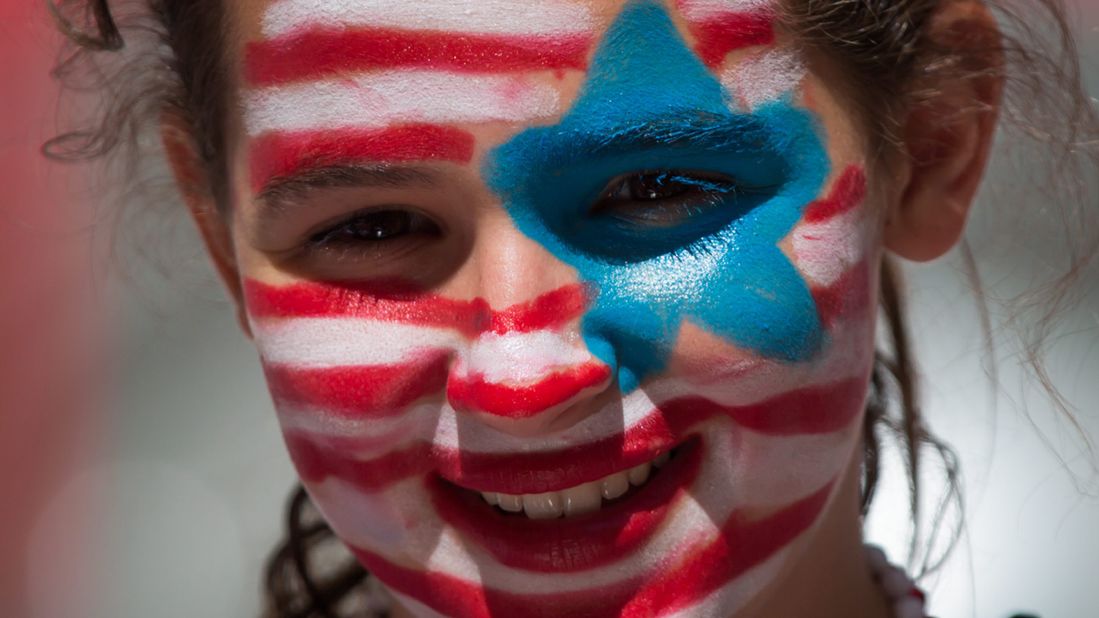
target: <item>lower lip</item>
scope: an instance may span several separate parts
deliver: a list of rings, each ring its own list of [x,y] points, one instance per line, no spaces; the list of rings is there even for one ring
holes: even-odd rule
[[[642,545],[659,530],[677,497],[697,479],[701,458],[701,439],[696,437],[678,447],[675,456],[644,485],[621,499],[610,503],[596,512],[576,517],[551,520],[533,520],[521,515],[509,515],[488,504],[475,492],[460,488],[435,476],[428,477],[427,486],[436,508],[444,521],[485,549],[504,565],[535,572],[558,573],[587,570],[620,560]]]

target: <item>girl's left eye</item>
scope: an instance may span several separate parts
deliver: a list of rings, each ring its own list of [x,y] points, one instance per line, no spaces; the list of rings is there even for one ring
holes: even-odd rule
[[[633,227],[672,227],[721,205],[740,191],[737,183],[728,177],[710,173],[657,171],[653,172],[637,172],[618,177],[611,181],[591,209],[591,215],[598,217],[609,217],[618,223]]]

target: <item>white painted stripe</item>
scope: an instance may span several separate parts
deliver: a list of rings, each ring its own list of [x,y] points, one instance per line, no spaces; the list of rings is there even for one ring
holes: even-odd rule
[[[775,8],[775,0],[679,0],[679,5],[685,17],[691,21],[706,21],[733,13],[752,13]]]
[[[289,365],[299,368],[325,368],[343,366],[385,365],[406,362],[423,353],[445,348],[458,349],[463,343],[461,336],[454,330],[387,321],[355,318],[336,318],[320,317],[271,320],[252,320],[252,326],[255,340],[265,363],[276,365]]]
[[[440,415],[440,403],[436,401],[416,404],[401,414],[382,418],[363,420],[349,419],[325,410],[309,407],[301,407],[276,401],[277,414],[280,426],[284,432],[291,431],[307,434],[318,442],[337,441],[341,444],[353,444],[364,459],[379,453],[370,453],[371,448],[386,452],[423,440],[423,436],[433,435],[436,418]]]
[[[430,549],[416,547],[428,538],[419,536],[428,531],[424,528],[440,526],[434,516],[431,520],[407,521],[405,514],[434,513],[434,508],[426,492],[422,478],[417,477],[392,485],[388,491],[380,493],[367,493],[340,479],[330,477],[319,483],[304,482],[314,502],[337,535],[345,542],[387,557],[402,556],[414,557]]]
[[[464,0],[281,0],[272,4],[263,17],[262,27],[264,36],[270,38],[282,36],[309,25],[319,24],[324,25],[367,26],[416,30],[456,31],[483,34],[514,35],[553,35],[590,33],[597,22],[586,3],[557,0],[477,0],[472,2]]]
[[[583,365],[596,360],[583,346],[583,341],[571,342],[559,332],[540,330],[531,332],[500,334],[490,333],[477,338],[468,349],[461,349],[456,372],[459,376],[472,374],[482,376],[488,383],[503,383],[518,384],[531,383],[543,379],[556,370]]]
[[[388,321],[347,317],[331,318],[320,317],[272,320],[253,320],[254,337],[265,363],[304,369],[344,367],[384,366],[411,362],[427,353],[449,350],[456,355],[455,376],[477,375],[491,383],[523,384],[535,382],[558,370],[594,362],[594,358],[583,346],[583,341],[574,343],[558,332],[544,330],[503,334],[487,333],[469,343],[454,330]]]
[[[793,249],[797,268],[814,284],[824,287],[834,284],[850,269],[862,260],[866,243],[862,214],[857,208],[821,222],[800,224],[793,232]]]
[[[647,421],[660,405],[677,397],[700,395],[721,404],[735,406],[759,403],[794,389],[828,385],[840,380],[865,377],[872,359],[866,350],[872,350],[872,333],[865,321],[841,321],[830,333],[834,341],[848,344],[831,346],[825,357],[816,362],[793,366],[775,361],[759,360],[741,376],[708,375],[708,384],[689,383],[680,378],[666,378],[652,383],[608,404],[571,427],[552,436],[516,436],[459,414],[445,402],[419,405],[392,419],[355,421],[336,417],[317,410],[301,409],[276,401],[282,421],[316,434],[360,439],[367,443],[391,435],[402,427],[409,427],[409,436],[440,446],[475,453],[547,452],[559,450],[565,445],[581,445],[616,436]]]
[[[418,478],[399,483],[378,494],[365,493],[345,483],[332,479],[311,487],[311,493],[344,541],[372,552],[392,556],[397,555],[428,566],[428,570],[519,594],[583,591],[603,587],[662,568],[662,558],[677,554],[683,543],[715,538],[719,528],[738,508],[768,513],[813,494],[845,470],[853,440],[846,434],[785,438],[746,436],[735,444],[733,439],[711,442],[694,485],[679,498],[661,529],[629,558],[601,567],[573,573],[535,573],[503,565],[474,542],[462,539],[458,532],[437,517],[422,483]],[[709,436],[733,435],[729,422],[719,419],[707,424],[702,433]],[[433,513],[413,523],[402,520],[397,508],[409,511],[419,503],[425,507],[416,513]],[[795,471],[784,479],[775,474],[791,468]],[[701,490],[712,487],[729,488],[720,492]],[[753,445],[749,451],[741,445],[746,441]]]
[[[775,48],[764,50],[731,65],[722,74],[720,79],[723,86],[733,97],[740,109],[735,111],[752,111],[764,104],[776,101],[798,88],[806,74],[806,70],[797,52],[787,48]]]
[[[521,75],[472,75],[447,72],[411,70],[362,74],[344,79],[330,79],[268,88],[251,92],[244,101],[248,134],[257,135],[270,131],[300,131],[351,128],[387,127],[399,123],[429,123],[433,124],[480,123],[499,121],[524,122],[553,116],[559,112],[559,95],[556,88]]]

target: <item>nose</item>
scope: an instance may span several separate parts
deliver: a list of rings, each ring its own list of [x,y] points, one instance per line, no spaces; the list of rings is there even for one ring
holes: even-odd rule
[[[468,289],[462,291],[484,301],[484,315],[468,343],[460,349],[447,380],[447,399],[459,414],[469,415],[497,430],[519,436],[535,436],[560,431],[598,411],[599,397],[612,384],[613,369],[590,353],[580,332],[583,313],[589,303],[591,290],[579,281],[575,270],[514,227],[509,220],[498,219],[484,225],[459,278]]]

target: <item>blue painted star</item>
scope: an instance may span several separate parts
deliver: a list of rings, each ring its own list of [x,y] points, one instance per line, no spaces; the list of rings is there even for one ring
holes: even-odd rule
[[[728,93],[684,42],[660,1],[635,0],[623,10],[600,43],[581,94],[559,125],[527,129],[496,149],[485,163],[485,177],[504,203],[519,229],[578,270],[580,277],[599,291],[581,326],[590,351],[616,369],[621,389],[627,393],[664,368],[683,321],[687,319],[730,341],[771,358],[793,361],[807,360],[819,350],[824,335],[810,290],[778,245],[798,221],[805,206],[817,196],[828,175],[829,161],[810,114],[782,100],[748,114],[731,111]],[[651,170],[673,170],[716,173],[757,190],[727,192],[716,207],[702,209],[674,225],[638,229],[590,210],[610,181],[620,175]]]

